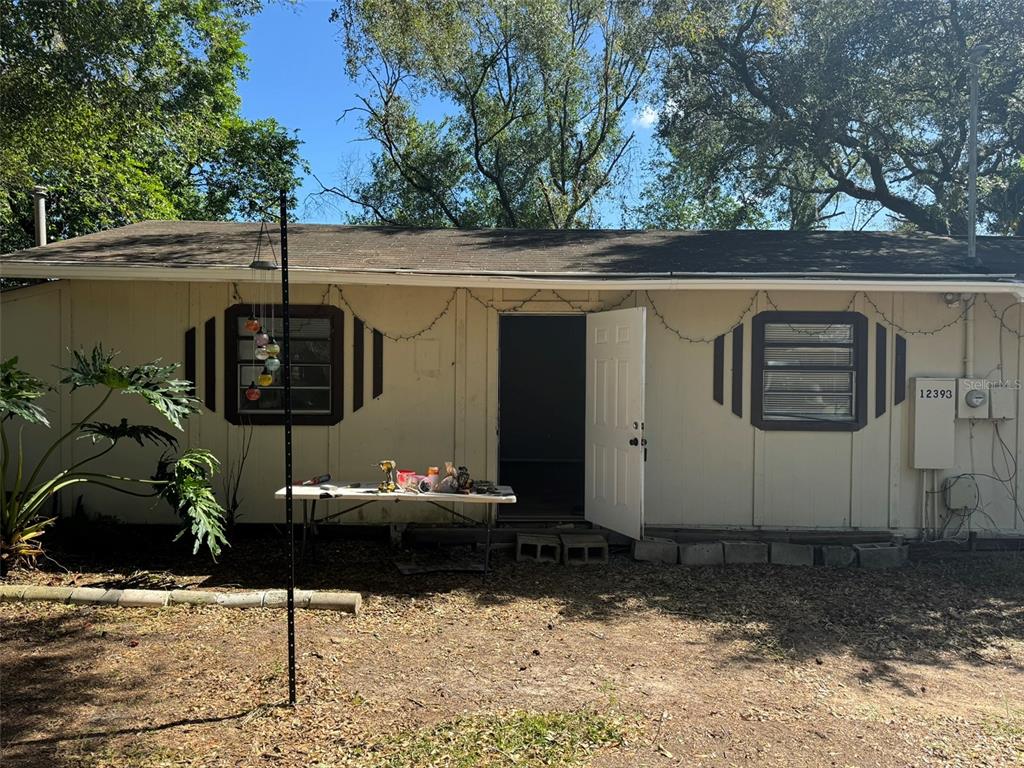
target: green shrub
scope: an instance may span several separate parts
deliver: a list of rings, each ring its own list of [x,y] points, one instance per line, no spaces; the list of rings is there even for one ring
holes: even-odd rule
[[[184,420],[200,410],[198,401],[188,394],[192,383],[172,377],[177,366],[161,366],[158,361],[138,366],[114,366],[115,355],[98,345],[89,353],[72,351],[72,362],[60,382],[72,389],[93,388],[104,392],[98,405],[52,442],[32,470],[25,469],[22,430],[26,423],[51,427],[46,412],[37,402],[52,387],[18,368],[16,357],[0,363],[0,439],[2,446],[0,484],[0,565],[5,569],[18,560],[33,560],[44,552],[39,539],[53,520],[42,513],[48,501],[63,488],[80,483],[90,483],[135,496],[165,499],[186,524],[179,536],[191,531],[195,554],[204,544],[215,558],[227,542],[224,535],[224,513],[209,484],[220,463],[211,453],[202,449],[188,449],[177,455],[177,437],[155,426],[129,424],[125,418],[116,424],[93,421],[115,393],[142,398],[179,431]],[[122,440],[165,448],[152,478],[137,478],[92,471],[88,465],[111,452]],[[65,440],[86,439],[98,448],[96,452],[48,478],[41,477],[45,465]],[[8,433],[8,425],[20,421],[14,446]]]

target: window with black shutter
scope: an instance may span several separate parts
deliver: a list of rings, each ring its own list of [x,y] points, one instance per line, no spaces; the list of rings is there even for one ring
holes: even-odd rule
[[[329,425],[338,423],[342,419],[341,342],[343,334],[343,313],[336,307],[303,305],[290,308],[290,350],[293,421],[299,425]],[[283,367],[268,373],[263,361],[257,358],[253,332],[244,327],[252,309],[247,305],[235,305],[227,310],[225,316],[226,341],[225,382],[226,417],[231,423],[284,424]],[[283,329],[280,306],[264,313],[274,317],[259,317],[265,332],[283,346]],[[246,397],[246,390],[253,384],[258,384],[259,398],[253,400]],[[259,386],[259,376],[270,373],[270,382]]]
[[[866,423],[867,374],[866,369],[867,322],[863,315],[849,312],[763,312],[754,317],[752,353],[752,418],[754,425],[767,430],[818,430],[851,431],[859,429]]]

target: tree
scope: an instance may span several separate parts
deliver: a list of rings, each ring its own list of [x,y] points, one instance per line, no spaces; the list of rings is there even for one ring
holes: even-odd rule
[[[332,15],[343,26],[348,74],[366,87],[357,107],[366,136],[381,147],[365,178],[325,189],[362,208],[363,219],[382,223],[461,227],[480,226],[559,228],[584,226],[594,219],[594,203],[613,185],[633,136],[623,129],[624,117],[644,83],[653,54],[652,18],[645,5],[629,0],[485,0],[476,4],[453,0],[346,0]],[[420,119],[415,110],[427,95],[443,100],[450,114],[438,120]]]
[[[260,217],[273,207],[280,189],[295,189],[299,142],[272,119],[249,121],[240,117],[236,81],[245,75],[244,15],[258,10],[259,0],[81,0],[77,2],[37,2],[33,0],[0,0],[0,223],[0,253],[34,244],[30,189],[38,183],[49,188],[49,229],[58,240],[147,218],[217,219],[235,217]]]
[[[1024,235],[1024,173],[1019,162],[1024,153],[1024,15],[1020,0],[843,0],[696,0],[684,4],[687,12],[699,16],[703,24],[669,36],[666,68],[662,74],[659,132],[674,172],[688,184],[660,189],[660,210],[696,210],[722,194],[778,223],[799,229],[818,227],[852,206],[889,215],[892,223],[941,234],[966,232],[969,53],[974,45],[990,46],[980,66],[979,221],[993,232]]]
[[[98,404],[51,443],[33,469],[25,467],[21,433],[25,424],[51,427],[46,412],[36,403],[50,388],[44,382],[18,368],[16,357],[0,364],[0,554],[0,571],[21,559],[31,560],[43,553],[39,539],[53,519],[42,514],[50,499],[64,488],[81,483],[89,483],[134,496],[164,498],[187,524],[178,537],[189,531],[194,539],[193,554],[204,544],[215,558],[226,541],[224,534],[224,512],[210,488],[210,479],[220,464],[210,452],[200,449],[189,449],[177,456],[170,452],[178,445],[175,436],[155,426],[130,424],[123,418],[117,424],[93,421],[115,393],[141,398],[178,430],[182,430],[182,421],[200,410],[198,401],[187,394],[193,384],[172,378],[176,366],[162,366],[157,362],[136,366],[114,366],[114,355],[97,346],[89,353],[76,351],[61,383],[70,385],[72,391],[85,387],[103,392]],[[111,452],[121,441],[133,441],[141,447],[150,444],[166,449],[152,478],[135,478],[94,471],[88,465]],[[49,477],[43,475],[46,463],[65,441],[85,438],[102,448]],[[21,422],[15,437],[8,434],[8,425]]]

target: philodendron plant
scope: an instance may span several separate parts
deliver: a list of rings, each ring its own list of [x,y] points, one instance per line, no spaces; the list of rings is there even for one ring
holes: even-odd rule
[[[16,357],[0,363],[0,439],[2,443],[2,466],[0,470],[0,560],[4,570],[17,560],[33,560],[44,552],[39,539],[54,519],[44,513],[52,497],[66,487],[81,483],[90,483],[135,496],[165,499],[186,524],[175,540],[189,531],[194,539],[193,555],[204,545],[215,558],[227,543],[224,534],[224,512],[211,489],[210,482],[220,463],[208,450],[189,449],[177,454],[177,437],[155,426],[129,424],[126,418],[115,424],[94,420],[115,394],[142,398],[180,432],[183,420],[200,410],[198,401],[188,394],[192,383],[172,377],[177,366],[162,366],[159,361],[137,366],[115,366],[115,354],[97,346],[90,352],[72,351],[72,362],[59,384],[70,385],[71,391],[88,388],[102,392],[98,404],[53,441],[33,468],[26,468],[21,434],[26,423],[51,427],[47,414],[37,401],[52,388],[39,379],[18,368]],[[132,441],[141,446],[151,444],[165,449],[151,478],[136,478],[93,470],[93,462],[111,452],[121,441]],[[88,440],[95,448],[87,455],[52,476],[44,476],[44,467],[64,442],[71,440]]]

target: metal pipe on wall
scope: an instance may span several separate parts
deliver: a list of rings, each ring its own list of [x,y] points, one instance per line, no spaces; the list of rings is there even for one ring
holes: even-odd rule
[[[975,372],[975,302],[976,294],[964,295],[964,299],[967,303],[964,313],[964,370],[963,374],[965,378],[974,378]]]
[[[47,216],[46,212],[47,192],[47,188],[42,186],[36,186],[32,188],[35,235],[35,242],[36,246],[47,245]]]

